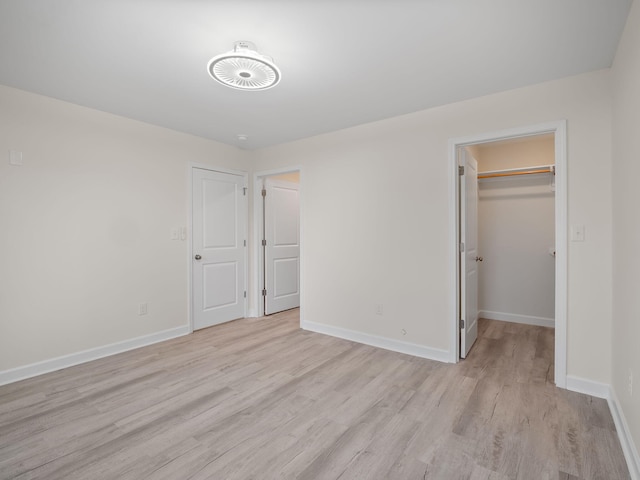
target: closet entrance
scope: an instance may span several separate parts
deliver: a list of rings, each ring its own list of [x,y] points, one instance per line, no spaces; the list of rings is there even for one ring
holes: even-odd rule
[[[470,150],[478,162],[478,245],[482,261],[479,265],[478,300],[478,314],[481,318],[550,327],[555,327],[555,167],[554,134],[546,134],[464,147]]]
[[[557,386],[566,386],[566,181],[565,123],[559,122],[551,125],[505,133],[451,141],[451,156],[455,161],[455,216],[456,320],[453,350],[457,352],[454,361],[473,354],[473,344],[476,338],[479,318],[555,328],[555,380]]]

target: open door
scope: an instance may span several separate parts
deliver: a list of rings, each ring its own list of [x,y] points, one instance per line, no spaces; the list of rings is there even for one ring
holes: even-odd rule
[[[300,307],[300,281],[299,277],[300,267],[299,224],[299,185],[296,183],[266,178],[263,192],[264,204],[264,231],[265,235],[264,248],[264,282],[265,316],[285,310]]]
[[[478,254],[478,197],[477,162],[465,148],[461,148],[459,152],[460,164],[459,176],[460,182],[460,267],[460,311],[461,315],[460,328],[460,355],[462,359],[466,357],[477,338],[478,328],[477,322],[478,318],[478,261],[482,261]]]

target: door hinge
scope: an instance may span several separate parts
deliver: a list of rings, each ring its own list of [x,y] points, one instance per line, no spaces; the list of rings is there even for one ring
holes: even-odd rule
[[[243,195],[246,196],[247,192],[247,187],[243,187]]]
[[[464,175],[465,169],[465,167],[463,166],[458,166],[458,173],[460,176]]]
[[[459,250],[460,252],[464,252],[465,250],[465,246],[463,242],[462,241],[459,245]]]
[[[266,296],[267,295],[267,291],[268,290],[264,289],[262,291],[262,296]]]
[[[263,188],[261,193],[263,197],[266,197],[267,193],[266,189]]]
[[[244,298],[248,297],[247,296],[247,292],[245,290],[244,292]]]
[[[460,319],[460,328],[463,329],[465,328],[465,323],[464,319]]]
[[[263,239],[262,242],[262,246],[266,246],[267,244],[266,239]]]
[[[243,242],[244,248],[245,246],[246,248],[247,244],[246,238]]]

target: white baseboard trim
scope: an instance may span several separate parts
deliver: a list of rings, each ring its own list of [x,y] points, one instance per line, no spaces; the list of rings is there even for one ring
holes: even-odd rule
[[[0,385],[4,385],[65,368],[138,348],[182,336],[189,334],[190,330],[188,325],[178,327],[102,346],[19,367],[7,370],[0,371]]]
[[[555,320],[552,318],[540,317],[525,315],[480,310],[479,313],[479,317],[494,320],[505,321],[509,322],[555,328]]]
[[[450,358],[448,351],[428,347],[412,343],[387,338],[356,331],[328,325],[307,321],[301,321],[301,328],[305,330],[311,331],[380,348],[414,356],[447,363]]]
[[[634,442],[627,422],[614,390],[612,389],[610,385],[585,379],[580,377],[567,375],[567,389],[576,392],[590,395],[596,397],[606,399],[615,424],[618,437],[621,444],[622,448],[632,480],[640,480],[640,456]]]
[[[610,385],[574,376],[567,375],[566,380],[566,388],[571,391],[581,393],[600,398],[608,399],[610,394]]]
[[[634,442],[627,422],[614,390],[610,388],[610,394],[607,400],[616,428],[629,471],[632,480],[640,480],[640,456]]]

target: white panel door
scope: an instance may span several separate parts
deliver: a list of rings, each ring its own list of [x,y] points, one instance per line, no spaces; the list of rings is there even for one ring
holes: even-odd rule
[[[299,185],[295,183],[266,179],[265,184],[266,193],[264,206],[265,210],[265,288],[266,292],[265,303],[265,315],[266,315],[300,306],[299,279],[300,262],[299,231]]]
[[[245,276],[246,200],[243,176],[194,168],[192,180],[192,226],[193,230],[192,249],[193,254],[192,265],[193,325],[196,330],[245,316]]]
[[[463,147],[460,151],[464,173],[460,176],[461,236],[461,242],[464,246],[464,251],[460,253],[461,277],[461,316],[463,323],[460,333],[460,354],[462,358],[466,357],[477,338],[478,302],[478,252],[478,197],[477,162]]]

